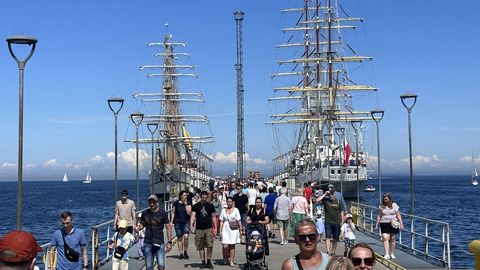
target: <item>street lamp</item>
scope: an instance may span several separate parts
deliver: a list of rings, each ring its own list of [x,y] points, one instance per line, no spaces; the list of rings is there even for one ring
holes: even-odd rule
[[[404,94],[400,96],[403,106],[407,109],[408,115],[408,127],[409,149],[409,167],[410,173],[409,177],[410,181],[410,192],[411,210],[411,214],[413,217],[414,213],[414,198],[413,177],[413,172],[412,151],[411,129],[411,112],[417,100],[417,96],[416,94],[408,93],[409,94]],[[409,100],[410,105],[406,104],[407,100]]]
[[[147,127],[151,134],[151,177],[150,186],[151,188],[154,182],[154,172],[155,168],[154,157],[155,156],[154,151],[154,134],[156,131],[158,127],[158,123],[149,123],[148,122]]]
[[[139,112],[135,112],[137,113],[132,113],[131,112],[130,117],[136,128],[136,177],[136,181],[137,201],[137,205],[138,209],[142,209],[140,207],[140,203],[139,196],[140,198],[139,189],[139,161],[138,136],[138,130],[140,125],[143,120],[144,114]]]
[[[17,223],[16,227],[18,231],[22,229],[22,191],[23,169],[23,103],[24,81],[24,71],[26,63],[30,59],[34,52],[36,47],[37,39],[29,36],[12,36],[6,39],[8,46],[9,52],[16,62],[18,66],[19,72],[19,126],[18,133],[19,131],[18,140],[18,177],[17,206]],[[24,45],[25,44],[31,46],[30,51],[26,58],[23,60],[19,60],[14,53],[12,48],[12,44]]]
[[[118,188],[118,144],[117,137],[118,131],[117,127],[118,121],[118,115],[123,106],[124,102],[124,99],[119,97],[115,97],[107,100],[109,108],[113,112],[115,121],[115,156],[114,160],[115,164],[114,163],[115,171],[115,176],[114,180],[115,184],[115,203],[117,202]],[[113,105],[116,104],[118,105]]]
[[[356,169],[357,189],[357,215],[359,215],[360,214],[358,210],[359,210],[359,196],[360,192],[359,175],[359,150],[358,148],[359,134],[358,134],[360,129],[362,125],[362,121],[358,120],[355,120],[351,122],[351,124],[355,131],[356,143]],[[357,221],[359,220],[358,218]]]
[[[370,112],[372,119],[375,121],[377,130],[377,176],[379,192],[379,205],[381,205],[382,201],[381,176],[381,169],[380,164],[381,166],[380,157],[380,150],[379,125],[384,115],[384,110],[379,109],[375,109]]]
[[[340,159],[339,163],[340,169],[340,191],[343,195],[343,184],[344,168],[341,163],[345,160],[343,159],[342,158],[342,152],[344,151],[340,146]],[[343,145],[342,144],[344,140],[344,136],[345,128],[341,127],[337,128],[335,128],[335,131],[337,135],[340,139],[340,141],[339,145]],[[345,166],[346,168],[346,163]]]

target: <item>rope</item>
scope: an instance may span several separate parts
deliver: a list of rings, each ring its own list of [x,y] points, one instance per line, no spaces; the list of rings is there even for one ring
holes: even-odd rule
[[[468,251],[462,247],[457,239],[457,238],[454,237],[453,232],[450,227],[448,229],[450,233],[451,239],[453,239],[458,247],[460,248],[461,252],[462,252],[469,255],[473,256],[476,255]]]

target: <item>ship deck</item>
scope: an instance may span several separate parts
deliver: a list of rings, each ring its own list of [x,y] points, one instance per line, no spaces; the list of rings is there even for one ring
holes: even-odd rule
[[[393,260],[384,260],[382,256],[383,254],[383,243],[377,238],[372,237],[359,231],[356,231],[357,242],[366,242],[372,247],[377,254],[377,261],[374,268],[378,270],[385,269],[441,269],[444,267],[436,266],[400,250],[395,251],[397,259]],[[299,252],[298,248],[291,238],[289,244],[280,246],[278,237],[275,239],[270,239],[270,256],[266,257],[269,269],[281,269],[281,265],[284,260],[295,255]],[[175,245],[166,257],[166,269],[177,269],[200,268],[201,262],[199,255],[194,246],[194,235],[191,236],[188,251],[190,258],[189,260],[180,260],[178,254],[178,250]],[[237,266],[233,267],[222,265],[222,259],[221,244],[218,238],[214,243],[212,262],[215,269],[236,269],[241,268],[246,261],[245,254],[245,245],[236,244],[236,254],[235,258]],[[129,250],[131,258],[129,265],[129,270],[136,270],[145,269],[144,260],[138,260],[137,246],[136,245]],[[108,270],[112,269],[111,260],[100,267],[101,270]],[[337,249],[337,254],[343,254],[343,243],[339,243]],[[316,247],[321,251],[325,251],[325,246],[323,241]]]

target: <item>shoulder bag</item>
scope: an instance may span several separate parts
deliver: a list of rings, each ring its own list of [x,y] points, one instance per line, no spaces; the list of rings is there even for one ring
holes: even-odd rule
[[[65,235],[63,230],[61,230],[61,232],[64,244],[64,254],[68,261],[73,262],[78,262],[80,254],[73,249],[66,243],[65,239]]]
[[[113,254],[114,258],[118,259],[122,259],[127,250],[124,247],[120,245],[118,246],[116,246]],[[117,244],[118,231],[115,236],[115,244]]]
[[[238,225],[238,221],[234,220],[230,220],[228,221],[230,229],[233,230],[237,230],[239,229]],[[229,215],[227,210],[226,212],[227,216],[227,220],[229,219]]]

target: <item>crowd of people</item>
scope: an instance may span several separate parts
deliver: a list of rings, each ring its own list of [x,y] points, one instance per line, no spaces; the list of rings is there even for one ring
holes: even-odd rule
[[[149,207],[137,216],[134,202],[128,198],[128,190],[121,191],[122,198],[116,204],[113,224],[116,231],[107,245],[112,249],[112,270],[128,270],[129,255],[128,250],[136,243],[138,247],[138,260],[145,260],[145,270],[153,270],[155,259],[159,270],[165,269],[165,254],[172,250],[173,232],[175,233],[178,251],[178,260],[189,260],[189,238],[191,234],[195,236],[194,243],[201,260],[200,268],[213,269],[212,259],[213,243],[218,239],[222,245],[222,260],[224,265],[236,266],[236,245],[245,243],[247,252],[255,253],[260,251],[267,257],[270,252],[270,245],[277,242],[281,245],[288,244],[291,236],[301,252],[285,260],[281,269],[372,269],[375,263],[375,253],[366,243],[355,243],[355,226],[352,215],[348,213],[342,194],[331,184],[324,191],[317,182],[303,184],[303,188],[292,190],[287,189],[286,182],[273,183],[272,181],[234,181],[230,179],[217,179],[208,183],[208,190],[197,189],[180,191],[170,214],[162,208],[156,195],[150,195],[147,200]],[[88,270],[87,244],[84,231],[74,226],[73,213],[66,211],[60,214],[61,228],[53,233],[48,264],[51,270]],[[32,234],[20,231],[14,231],[0,238],[0,270],[9,269],[33,269],[37,252],[41,251]],[[403,223],[398,205],[393,201],[390,194],[385,192],[376,222],[381,231],[385,250],[384,259],[395,259],[395,240],[397,232],[403,229]],[[343,239],[345,247],[343,256],[336,255],[337,243]],[[318,243],[325,242],[325,252],[321,252]],[[271,241],[278,236],[278,241]]]

